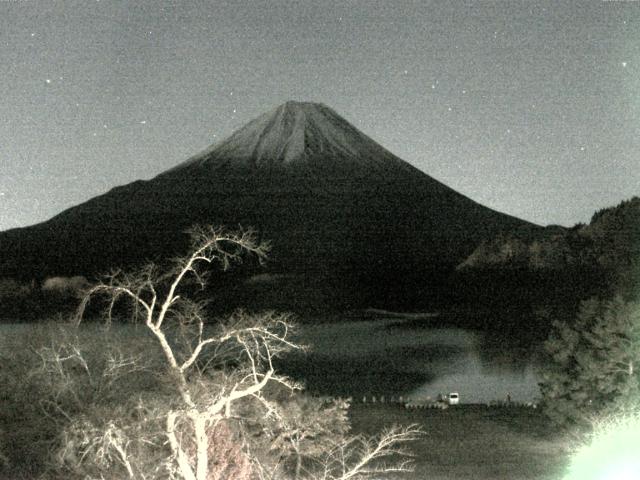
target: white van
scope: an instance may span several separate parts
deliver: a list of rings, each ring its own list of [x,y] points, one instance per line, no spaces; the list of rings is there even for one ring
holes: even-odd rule
[[[455,405],[459,404],[459,395],[457,392],[453,392],[448,394],[446,399],[448,404],[451,405]]]

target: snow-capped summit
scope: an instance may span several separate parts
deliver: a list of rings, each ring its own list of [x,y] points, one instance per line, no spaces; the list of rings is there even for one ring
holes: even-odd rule
[[[399,159],[353,126],[329,107],[319,103],[289,101],[254,119],[227,138],[181,164],[178,169],[192,165],[216,167],[225,164],[259,167],[275,167],[339,157],[343,161],[359,164],[374,162],[401,162]]]

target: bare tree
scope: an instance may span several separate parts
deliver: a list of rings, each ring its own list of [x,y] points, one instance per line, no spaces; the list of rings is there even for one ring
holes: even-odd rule
[[[209,474],[209,430],[231,415],[234,402],[251,395],[270,409],[269,401],[263,397],[262,391],[269,381],[278,382],[290,388],[296,388],[289,380],[275,374],[272,359],[284,350],[300,348],[289,340],[290,325],[287,316],[268,313],[248,320],[246,315],[237,315],[212,336],[205,335],[203,306],[180,295],[180,288],[188,279],[204,285],[206,275],[201,266],[217,262],[225,269],[233,262],[240,260],[242,252],[250,252],[263,259],[268,249],[266,244],[258,242],[253,232],[229,233],[217,230],[199,228],[191,232],[193,240],[191,253],[175,261],[172,269],[167,273],[161,273],[152,265],[146,266],[134,274],[115,272],[87,291],[78,313],[78,321],[82,318],[89,299],[99,293],[109,298],[108,321],[119,298],[126,297],[133,303],[135,318],[140,317],[160,346],[181,402],[165,414],[165,434],[180,478],[188,480],[206,480]],[[199,382],[190,381],[190,374],[194,371],[205,347],[215,349],[233,349],[249,368],[238,369],[217,391],[204,393]],[[193,333],[194,338],[186,348],[176,346],[167,335],[167,322],[173,322]],[[126,465],[125,453],[115,429],[110,429],[111,433],[107,438]],[[127,466],[129,477],[134,478],[132,467]],[[183,436],[186,431],[191,432],[188,440]]]
[[[291,338],[292,324],[288,315],[268,312],[253,316],[239,310],[224,322],[205,326],[205,306],[187,297],[188,288],[193,285],[204,287],[209,265],[216,263],[225,269],[248,253],[263,261],[270,247],[259,240],[251,230],[234,233],[211,228],[196,228],[191,231],[193,241],[189,254],[175,260],[165,273],[152,264],[131,273],[116,271],[88,289],[77,312],[77,323],[82,321],[89,301],[96,296],[107,297],[105,316],[108,325],[124,299],[132,306],[132,318],[143,323],[159,346],[167,370],[168,388],[174,395],[168,400],[142,402],[134,415],[138,422],[133,426],[122,421],[104,421],[101,426],[76,420],[66,431],[69,440],[61,455],[79,466],[90,458],[102,468],[119,468],[127,478],[176,478],[187,480],[274,478],[282,473],[281,464],[259,464],[244,436],[234,434],[230,421],[241,417],[242,408],[260,409],[262,417],[283,425],[280,431],[300,457],[310,434],[300,425],[302,419],[286,422],[286,408],[272,396],[273,386],[292,392],[300,388],[295,382],[276,373],[273,360],[284,352],[303,348]],[[369,473],[406,471],[407,463],[370,467],[381,457],[404,453],[394,448],[398,444],[416,437],[418,429],[411,428],[387,431],[377,442],[358,437],[334,442],[317,462],[322,466],[317,475],[326,480],[345,480],[365,477]],[[143,449],[150,447],[168,452],[159,472],[157,461],[151,473],[148,465],[136,465]],[[131,363],[125,358],[113,361],[116,368],[132,369]],[[70,353],[82,369],[81,355],[75,351]],[[141,428],[142,424],[155,426],[156,430]],[[295,475],[300,475],[300,462]]]

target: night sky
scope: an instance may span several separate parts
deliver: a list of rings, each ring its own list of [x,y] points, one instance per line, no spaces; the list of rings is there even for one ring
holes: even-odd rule
[[[289,99],[323,102],[395,154],[458,191],[487,206],[541,224],[571,224],[588,221],[594,211],[640,193],[640,1],[412,1],[219,1],[1,0],[0,5],[0,53],[2,112],[0,127],[0,230],[34,224],[123,183],[151,178],[228,135],[251,119]]]

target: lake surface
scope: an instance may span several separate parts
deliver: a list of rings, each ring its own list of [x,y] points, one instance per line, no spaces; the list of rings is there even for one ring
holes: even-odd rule
[[[441,393],[458,392],[462,403],[485,403],[493,401],[505,401],[509,394],[513,402],[534,402],[539,396],[536,353],[538,349],[516,344],[510,340],[493,335],[456,328],[432,328],[414,320],[382,317],[374,320],[362,320],[300,325],[297,340],[309,346],[309,351],[303,354],[291,354],[279,361],[277,367],[279,371],[302,381],[310,392],[328,395],[352,396],[360,399],[364,396],[400,397],[419,400],[435,398]],[[27,325],[0,325],[0,349],[21,348],[14,341],[19,331],[31,327]],[[126,336],[143,334],[145,329],[128,325],[117,332]]]
[[[390,318],[365,321],[312,325],[303,325],[299,334],[300,341],[310,346],[310,351],[305,356],[295,355],[284,362],[282,369],[292,376],[305,379],[309,390],[324,394],[362,396],[406,397],[417,400],[437,397],[439,393],[459,392],[462,403],[482,403],[507,400],[508,394],[513,402],[532,402],[538,399],[537,353],[539,349],[530,345],[519,345],[512,341],[492,335],[455,328],[433,328],[417,325],[415,321]]]

